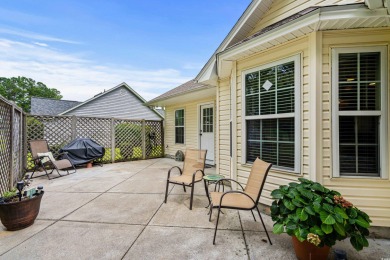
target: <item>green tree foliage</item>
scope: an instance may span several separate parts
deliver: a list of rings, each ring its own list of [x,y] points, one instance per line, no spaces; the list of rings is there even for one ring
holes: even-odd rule
[[[31,97],[38,97],[58,99],[62,98],[60,91],[54,88],[49,88],[44,84],[36,81],[30,78],[22,77],[14,77],[10,78],[0,77],[0,94],[7,99],[15,102],[19,106],[26,112],[30,112],[31,106]]]

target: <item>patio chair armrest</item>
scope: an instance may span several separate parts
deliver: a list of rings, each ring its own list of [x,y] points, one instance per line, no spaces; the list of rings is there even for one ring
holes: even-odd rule
[[[49,156],[45,155],[41,155],[43,156],[37,156],[32,158],[32,160],[40,160],[46,157],[50,159]]]
[[[221,179],[216,182],[215,188],[215,190],[218,184],[220,185],[220,182],[227,181],[232,181],[236,183],[240,186],[242,190],[244,190],[243,186],[238,182],[236,180],[228,178],[225,178]]]
[[[192,176],[192,181],[194,182],[195,181],[195,177],[197,173],[197,172],[201,172],[203,176],[205,175],[203,170],[199,169],[195,171]]]
[[[225,196],[229,194],[241,194],[247,196],[254,204],[255,206],[256,204],[256,203],[251,196],[250,196],[244,192],[243,191],[239,191],[235,190],[237,191],[228,191],[223,193],[220,199],[220,204],[218,205],[222,205],[222,201],[224,197]]]
[[[170,177],[171,171],[175,168],[177,168],[179,170],[180,174],[181,175],[182,175],[182,171],[180,167],[176,166],[173,166],[173,167],[169,169],[168,174],[168,180]]]

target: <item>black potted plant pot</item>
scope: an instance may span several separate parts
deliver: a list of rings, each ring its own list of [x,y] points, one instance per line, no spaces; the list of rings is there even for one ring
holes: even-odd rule
[[[2,224],[8,229],[6,230],[12,231],[19,230],[27,227],[33,224],[39,212],[41,200],[44,193],[42,190],[40,194],[36,195],[29,199],[25,199],[21,201],[0,204],[0,216]]]

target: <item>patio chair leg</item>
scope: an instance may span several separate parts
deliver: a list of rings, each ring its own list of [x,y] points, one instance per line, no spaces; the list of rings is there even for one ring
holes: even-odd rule
[[[194,183],[192,183],[191,191],[190,206],[190,210],[192,210],[193,199],[194,189]]]
[[[256,208],[258,213],[264,229],[266,233],[268,240],[270,244],[271,246],[272,244],[272,243],[267,230],[265,226],[264,222],[262,218],[259,210],[257,206]]]
[[[253,212],[253,208],[251,211],[251,212],[255,222],[256,222],[256,220],[255,216]]]
[[[184,192],[186,192],[186,189],[184,183],[182,184]]]
[[[210,203],[209,216],[209,222],[211,222],[211,218],[213,209],[213,205],[211,204]]]
[[[168,202],[167,201],[168,191],[169,185],[169,181],[167,180],[166,190],[165,194],[165,198],[164,203]]]
[[[221,210],[220,206],[219,208],[218,206],[218,213],[215,229],[213,241],[213,245],[215,245],[215,242],[217,230],[219,219],[220,214]]]

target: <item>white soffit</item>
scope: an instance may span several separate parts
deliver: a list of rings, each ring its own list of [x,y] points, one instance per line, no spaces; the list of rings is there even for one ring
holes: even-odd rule
[[[310,13],[287,24],[281,26],[277,28],[217,54],[218,62],[218,76],[221,78],[228,76],[230,73],[230,65],[231,61],[245,58],[254,54],[308,34],[315,31],[335,30],[359,28],[365,28],[386,27],[390,26],[390,17],[385,8],[373,10],[362,8],[353,9],[343,8],[325,7]]]
[[[174,105],[179,105],[197,101],[198,100],[200,100],[208,98],[215,98],[216,94],[216,88],[214,87],[208,87],[210,88],[205,88],[198,90],[185,92],[171,97],[167,97],[166,99],[156,101],[149,105],[164,107]]]

